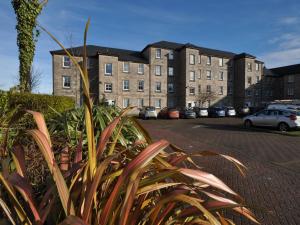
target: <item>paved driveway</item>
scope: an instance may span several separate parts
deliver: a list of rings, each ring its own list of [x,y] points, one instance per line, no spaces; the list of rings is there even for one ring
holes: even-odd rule
[[[265,130],[245,130],[242,126],[241,120],[237,118],[203,118],[191,120],[156,120],[141,121],[155,139],[159,139],[163,138],[168,140],[191,152],[199,150],[211,150],[231,155],[242,161],[248,168],[246,178],[241,177],[232,165],[228,162],[219,158],[196,159],[197,163],[205,168],[206,171],[212,172],[223,180],[231,187],[245,198],[246,203],[255,213],[261,224],[272,225],[300,225],[300,137],[291,137],[278,134],[270,133]],[[246,220],[238,216],[234,218],[237,224],[252,224]]]

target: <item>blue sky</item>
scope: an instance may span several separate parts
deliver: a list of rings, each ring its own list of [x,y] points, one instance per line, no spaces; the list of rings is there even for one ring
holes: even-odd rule
[[[213,1],[185,0],[74,0],[70,1],[50,0],[38,19],[39,23],[46,28],[67,46],[81,45],[84,25],[88,17],[91,17],[91,25],[88,37],[88,43],[98,45],[136,50],[140,50],[149,43],[162,40],[166,40],[184,43],[188,42],[205,47],[231,51],[238,53],[245,52],[256,55],[259,59],[266,62],[267,67],[272,67],[300,63],[300,0],[253,0],[249,1],[239,0],[217,0]],[[0,0],[0,7],[0,68],[0,89],[6,89],[18,83],[18,50],[16,45],[15,16],[9,0]],[[42,72],[42,81],[36,93],[52,93],[52,68],[50,50],[60,48],[43,32],[37,42],[34,64],[35,68]]]

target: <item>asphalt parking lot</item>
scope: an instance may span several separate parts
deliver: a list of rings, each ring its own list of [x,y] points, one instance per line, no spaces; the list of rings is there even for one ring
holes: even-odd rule
[[[300,137],[292,137],[268,132],[267,130],[261,129],[255,129],[247,130],[243,128],[242,120],[238,118],[199,118],[201,119],[161,120],[153,120],[141,121],[150,133],[154,139],[166,139],[190,152],[194,152],[198,150],[210,150],[229,155],[238,159],[244,163],[248,168],[247,173],[244,179],[230,163],[220,158],[214,158],[196,159],[195,161],[207,171],[214,173],[245,198],[246,203],[256,215],[261,224],[272,225],[300,225]],[[247,220],[235,215],[234,218],[237,224],[254,224]]]

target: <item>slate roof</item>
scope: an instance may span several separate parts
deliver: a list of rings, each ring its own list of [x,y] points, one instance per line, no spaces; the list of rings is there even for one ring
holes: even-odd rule
[[[92,45],[87,45],[87,56],[89,57],[93,57],[99,55],[107,55],[114,56],[118,57],[120,61],[128,61],[144,63],[148,63],[147,59],[143,57],[142,53],[138,51],[127,50],[123,49],[105,47]],[[80,47],[76,47],[67,49],[69,51],[75,56],[82,56],[83,54],[83,46],[78,46]],[[59,50],[51,51],[49,52],[53,55],[65,55],[65,53],[63,49]]]
[[[243,52],[245,53],[242,53],[237,55],[236,54],[234,58],[236,59],[245,58],[250,58],[255,59],[256,57],[250,54]]]
[[[295,64],[293,65],[292,65],[280,67],[270,69],[272,72],[276,74],[281,76],[295,74],[299,74],[300,76],[300,64]]]
[[[142,52],[149,47],[154,47],[168,49],[176,50],[180,50],[184,48],[190,48],[199,50],[200,53],[209,55],[214,56],[233,58],[236,54],[231,52],[218,50],[214,49],[206,48],[189,43],[184,44],[180,43],[165,41],[160,41],[147,45],[142,51]]]

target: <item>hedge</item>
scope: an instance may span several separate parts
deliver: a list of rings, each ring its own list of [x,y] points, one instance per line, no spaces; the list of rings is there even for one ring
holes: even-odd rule
[[[75,107],[75,103],[73,99],[69,97],[62,96],[58,96],[39,94],[22,93],[0,92],[0,107],[4,107],[5,103],[8,110],[14,109],[19,106],[20,108],[36,111],[43,113],[46,118],[50,116],[55,114],[54,110],[61,113],[67,110],[73,109]]]

